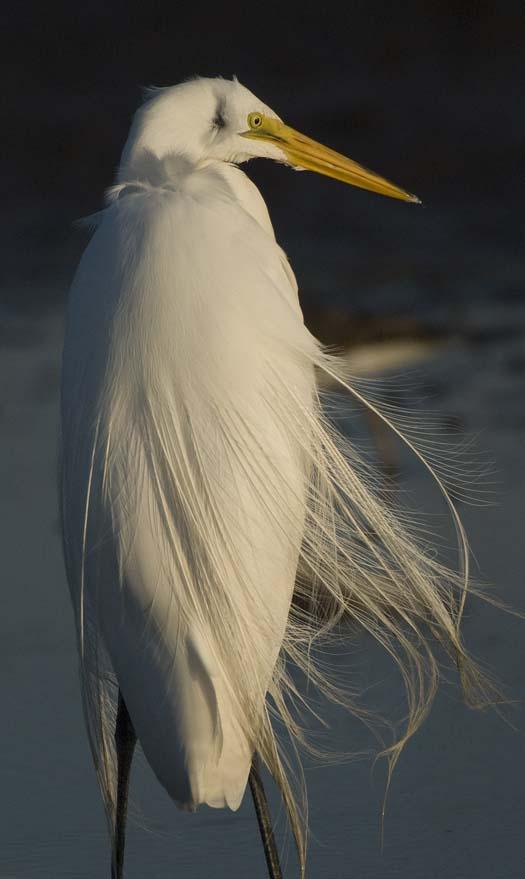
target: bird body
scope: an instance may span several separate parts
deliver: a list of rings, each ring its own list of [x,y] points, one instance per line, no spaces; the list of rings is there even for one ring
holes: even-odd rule
[[[86,253],[72,293],[64,362],[68,383],[64,389],[63,408],[74,415],[73,425],[66,421],[65,443],[82,462],[82,495],[90,482],[90,519],[107,523],[88,559],[84,589],[90,595],[103,568],[105,583],[100,592],[99,616],[105,643],[147,758],[163,785],[177,802],[191,809],[200,803],[237,808],[246,784],[252,753],[235,702],[250,704],[256,692],[260,714],[284,633],[293,588],[301,538],[306,471],[305,458],[288,435],[272,377],[295,390],[306,407],[313,391],[313,370],[303,351],[316,345],[303,323],[291,270],[266,217],[261,196],[239,168],[212,166],[167,179],[165,186],[122,189],[104,215]],[[226,624],[239,647],[238,669],[224,667],[221,621],[226,599],[232,616]],[[265,484],[261,448],[288,491],[287,504],[296,504],[292,514]],[[76,546],[80,546],[84,523],[81,514],[66,524]],[[173,493],[166,494],[160,480],[169,466]],[[286,516],[295,519],[293,540]],[[143,424],[147,409],[152,424]],[[235,260],[235,276],[228,270]]]
[[[70,295],[63,357],[61,487],[64,551],[77,627],[85,717],[114,845],[114,876],[121,877],[123,850],[123,798],[136,737],[160,783],[179,806],[193,811],[199,804],[236,809],[242,799],[255,752],[259,752],[282,791],[304,865],[303,831],[270,718],[270,703],[293,738],[300,735],[286,698],[295,691],[286,674],[289,658],[332,698],[342,698],[314,665],[310,646],[349,612],[400,662],[409,698],[409,735],[421,722],[435,689],[438,669],[423,633],[430,619],[440,639],[462,653],[445,573],[430,555],[413,544],[396,517],[381,505],[362,474],[359,462],[323,415],[316,373],[323,370],[349,389],[335,362],[304,326],[294,274],[275,238],[265,201],[238,165],[257,156],[299,166],[407,201],[418,199],[290,128],[236,80],[196,80],[154,93],[136,115],[107,207],[92,220],[96,228],[78,269]],[[321,621],[313,609],[292,612],[293,588],[304,591],[307,608],[315,608],[316,596],[328,596],[330,613]],[[258,779],[251,785],[259,819],[264,806]],[[262,827],[268,864],[271,830]],[[414,643],[404,635],[404,623],[415,634]]]

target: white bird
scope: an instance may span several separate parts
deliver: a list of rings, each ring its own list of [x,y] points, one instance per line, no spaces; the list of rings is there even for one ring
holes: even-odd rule
[[[327,680],[312,660],[311,645],[326,636],[345,612],[351,614],[391,652],[402,668],[408,695],[407,731],[387,752],[393,766],[403,744],[424,719],[437,684],[438,670],[427,625],[462,663],[463,675],[477,673],[463,649],[458,630],[462,601],[454,599],[459,580],[411,537],[398,516],[379,502],[363,466],[323,412],[316,376],[323,372],[363,399],[347,380],[335,356],[327,353],[304,326],[294,274],[276,239],[263,197],[239,166],[257,156],[316,172],[411,203],[417,198],[294,130],[236,80],[198,79],[152,92],[135,116],[107,207],[93,219],[95,231],[80,263],[70,294],[63,360],[61,486],[64,551],[77,628],[85,718],[112,838],[112,876],[122,877],[127,793],[133,750],[137,738],[159,782],[178,806],[192,811],[201,804],[238,809],[249,777],[271,877],[282,875],[256,760],[259,753],[282,792],[296,839],[302,873],[305,861],[303,819],[283,764],[270,716],[276,712],[294,740],[301,732],[289,703],[295,692],[287,673],[287,660],[302,669],[323,691],[353,707],[349,696]],[[294,587],[304,598],[298,608],[291,604]]]

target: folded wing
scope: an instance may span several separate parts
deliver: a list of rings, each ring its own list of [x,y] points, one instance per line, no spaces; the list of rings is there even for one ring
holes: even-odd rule
[[[308,451],[307,414],[313,406],[313,366],[315,342],[303,325],[292,274],[274,238],[236,204],[224,197],[203,200],[191,194],[135,189],[108,207],[82,261],[72,292],[64,356],[62,411],[62,498],[66,557],[81,651],[86,713],[95,760],[109,813],[114,808],[115,764],[112,736],[116,683],[120,686],[147,759],[170,796],[182,807],[239,805],[246,783],[252,754],[267,719],[265,699],[273,678],[287,620],[304,526]]]

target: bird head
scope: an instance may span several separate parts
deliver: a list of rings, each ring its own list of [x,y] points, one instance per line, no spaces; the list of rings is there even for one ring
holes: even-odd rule
[[[136,114],[120,166],[120,179],[128,175],[133,165],[139,167],[146,157],[162,160],[175,157],[193,167],[216,161],[239,164],[254,158],[269,158],[300,170],[310,170],[358,187],[409,202],[419,202],[418,198],[350,159],[288,126],[275,112],[235,79],[197,78],[172,87],[148,90],[146,101]]]

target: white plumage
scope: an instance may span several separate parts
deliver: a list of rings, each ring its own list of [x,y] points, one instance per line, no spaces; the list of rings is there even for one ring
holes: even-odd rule
[[[260,712],[283,637],[294,582],[302,528],[306,472],[303,457],[288,435],[283,407],[289,385],[307,408],[312,403],[313,371],[303,367],[316,345],[302,323],[286,260],[271,234],[232,199],[228,181],[242,173],[226,164],[220,174],[213,168],[182,180],[175,194],[145,187],[128,195],[122,190],[103,218],[82,265],[72,296],[72,311],[78,302],[78,320],[69,322],[65,361],[73,397],[64,396],[65,407],[75,415],[75,436],[65,435],[83,462],[83,485],[88,483],[95,425],[98,432],[90,505],[94,529],[101,513],[112,539],[89,540],[97,546],[87,557],[86,593],[91,594],[103,563],[107,581],[98,598],[105,643],[149,762],[172,797],[183,805],[239,806],[252,756],[241,730],[250,702],[257,701]],[[234,692],[217,637],[230,634],[229,649],[238,651],[235,681],[244,691]],[[266,485],[264,456],[286,482]],[[257,204],[254,190],[243,175],[245,201]],[[118,266],[124,235],[128,238],[129,260]],[[92,320],[86,321],[79,303],[88,300]],[[82,528],[82,516],[77,523],[77,545]],[[119,564],[121,577],[113,575],[112,566]],[[101,277],[100,266],[112,267]]]
[[[409,696],[408,736],[422,720],[435,689],[438,669],[424,631],[428,621],[446,644],[464,657],[454,617],[453,578],[412,542],[397,520],[367,488],[359,463],[322,415],[314,373],[324,369],[341,381],[337,366],[304,326],[293,273],[276,240],[262,195],[236,165],[257,155],[296,164],[301,143],[307,167],[365,186],[352,163],[341,171],[331,153],[323,170],[307,138],[286,151],[286,129],[275,114],[236,81],[197,80],[155,93],[137,114],[106,209],[95,218],[96,229],[82,260],[71,291],[64,352],[62,398],[62,497],[65,556],[77,623],[86,715],[96,766],[113,832],[115,821],[116,776],[113,734],[117,681],[149,764],[174,801],[188,810],[200,805],[239,807],[255,749],[259,750],[284,794],[304,862],[301,826],[271,727],[267,696],[293,735],[298,733],[287,705],[286,655],[301,666],[335,698],[342,698],[311,664],[307,654],[314,639],[349,611],[401,662]],[[311,609],[289,614],[294,585],[304,593]],[[415,200],[368,172],[371,189]],[[316,600],[328,594],[331,610],[322,622],[316,614]],[[266,138],[255,138],[259,113],[268,129]]]

